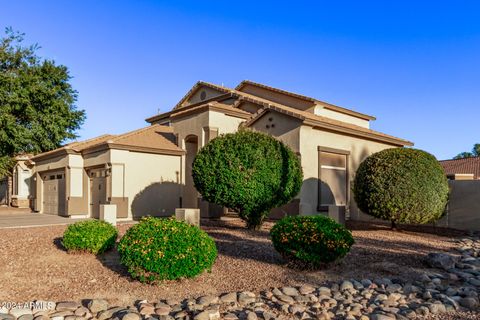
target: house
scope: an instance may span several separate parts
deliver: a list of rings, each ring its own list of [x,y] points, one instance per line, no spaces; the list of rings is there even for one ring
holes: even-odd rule
[[[182,151],[175,143],[175,137],[171,127],[154,125],[121,135],[105,135],[85,141],[72,143],[54,150],[36,155],[32,159],[35,163],[34,179],[35,183],[34,210],[43,213],[75,217],[100,217],[101,205],[108,204],[116,205],[117,219],[131,219],[140,214],[159,215],[169,213],[181,205],[178,201],[181,195],[180,179]]]
[[[466,158],[447,160],[439,161],[446,173],[448,178],[452,180],[476,180],[480,179],[480,157],[470,157]]]
[[[243,81],[234,89],[205,82],[197,82],[169,112],[156,115],[146,119],[150,126],[127,134],[115,136],[106,135],[90,140],[70,144],[56,150],[37,155],[31,159],[35,162],[35,211],[70,216],[99,216],[101,204],[116,204],[118,218],[129,219],[144,215],[171,215],[175,207],[200,208],[202,217],[218,217],[229,210],[202,200],[193,183],[191,167],[196,154],[209,141],[222,134],[236,132],[241,126],[269,134],[288,144],[300,158],[304,174],[304,183],[298,196],[290,203],[272,212],[273,217],[298,214],[308,215],[327,211],[329,206],[345,207],[351,218],[361,215],[351,196],[351,182],[360,163],[370,154],[388,148],[412,146],[411,142],[369,129],[374,117],[312,98],[249,81]]]
[[[31,160],[32,154],[23,154],[15,157],[11,177],[7,176],[0,178],[0,205],[9,205],[20,208],[31,208],[31,180],[33,172],[33,163]]]

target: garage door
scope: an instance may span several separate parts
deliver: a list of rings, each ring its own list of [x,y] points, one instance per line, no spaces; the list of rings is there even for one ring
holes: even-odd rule
[[[65,175],[64,171],[55,172],[45,173],[42,175],[43,181],[43,213],[47,214],[58,215],[65,215]]]

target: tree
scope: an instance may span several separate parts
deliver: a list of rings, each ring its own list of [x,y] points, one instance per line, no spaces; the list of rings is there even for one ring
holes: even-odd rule
[[[195,186],[205,200],[235,210],[246,223],[249,229],[258,229],[272,209],[290,202],[299,193],[303,180],[303,176],[299,158],[283,143],[268,135],[252,131],[242,130],[236,133],[220,136],[210,142],[196,154],[192,169],[192,173]]]
[[[480,143],[476,143],[473,147],[471,152],[463,152],[454,157],[454,159],[458,159],[476,157],[480,157]]]
[[[71,76],[66,66],[56,64],[53,60],[44,59],[35,54],[40,47],[37,45],[23,46],[24,35],[7,28],[4,37],[0,39],[0,176],[8,175],[11,171],[12,159],[15,155],[29,153],[35,154],[57,148],[66,140],[76,138],[75,132],[83,123],[85,119],[85,111],[77,109],[75,103],[77,99],[77,93],[70,84]]]
[[[436,221],[443,215],[448,198],[449,187],[444,170],[434,156],[424,151],[405,148],[394,148],[381,151],[366,158],[360,165],[356,173],[353,189],[355,200],[360,210],[372,216],[392,222],[392,228],[395,228],[396,223],[407,223],[422,224]]]

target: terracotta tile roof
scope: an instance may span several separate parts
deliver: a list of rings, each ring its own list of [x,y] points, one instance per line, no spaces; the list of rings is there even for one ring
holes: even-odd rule
[[[248,81],[243,81],[236,89],[232,89],[199,80],[195,85],[181,100],[172,111],[146,119],[151,122],[170,117],[176,114],[178,115],[177,111],[188,112],[186,108],[205,108],[205,104],[194,104],[183,107],[181,105],[189,96],[202,86],[206,86],[238,98],[244,101],[249,101],[260,105],[265,108],[276,109],[301,119],[306,124],[327,129],[339,131],[350,134],[374,139],[390,143],[399,146],[413,146],[412,142],[359,126],[317,115],[265,99],[258,96],[237,90],[242,88],[243,85],[250,84],[260,86],[305,99],[309,101],[321,103],[327,107],[330,106],[340,112],[347,110],[362,116],[371,120],[376,118],[370,116],[361,114],[351,110],[329,104],[316,99],[300,95],[286,91]],[[260,110],[257,114],[250,115],[249,119],[246,124],[254,122],[259,115],[264,110]],[[233,108],[237,107],[239,103],[236,103]],[[212,102],[207,103],[207,105],[211,104]]]
[[[114,136],[107,140],[84,149],[86,153],[97,151],[104,148],[117,149],[121,149],[140,152],[153,153],[178,154],[179,155],[185,152],[173,142],[175,138],[172,127],[156,124],[123,134]]]
[[[318,99],[295,93],[281,89],[269,86],[264,84],[258,83],[248,80],[244,80],[234,89],[241,92],[241,91],[245,86],[250,85],[269,90],[270,91],[279,93],[300,99],[306,101],[311,102],[314,104],[320,104],[329,109],[339,112],[344,113],[367,120],[375,120],[376,118],[370,115],[365,114],[349,109],[319,100]]]
[[[447,175],[460,174],[474,174],[474,179],[480,179],[480,157],[472,157],[470,158],[456,159],[439,161],[445,171]]]
[[[33,157],[32,160],[41,160],[68,153],[88,153],[108,148],[116,148],[135,151],[158,153],[178,154],[182,154],[184,151],[171,141],[175,138],[173,132],[173,128],[159,125],[154,125],[119,135],[114,135],[106,134],[88,140],[73,142],[54,150],[39,154]]]
[[[105,134],[94,138],[82,141],[76,142],[71,143],[66,145],[65,147],[69,148],[75,151],[79,152],[92,146],[106,141],[116,136],[114,135],[109,134]]]
[[[103,142],[115,136],[108,134],[104,135],[98,136],[87,140],[71,142],[59,148],[49,151],[38,154],[31,158],[33,161],[37,160],[65,153],[78,153],[85,149]]]
[[[268,100],[259,98],[255,96],[249,95],[248,97],[244,97],[243,100],[259,104],[265,107],[251,117],[244,125],[249,126],[262,116],[268,109],[283,113],[301,120],[307,125],[347,133],[354,135],[357,135],[395,144],[401,146],[413,146],[412,142],[389,135],[370,129],[344,122],[321,116],[305,111],[275,103]]]

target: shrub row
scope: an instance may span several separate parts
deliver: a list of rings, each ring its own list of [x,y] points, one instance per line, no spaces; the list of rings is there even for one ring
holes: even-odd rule
[[[132,277],[144,282],[151,282],[157,280],[171,280],[188,277],[193,277],[201,273],[205,270],[210,270],[217,256],[217,251],[214,240],[199,228],[173,218],[167,219],[145,217],[137,224],[131,227],[121,239],[118,246],[121,262],[128,270]],[[62,242],[65,248],[70,252],[89,252],[95,254],[100,254],[113,247],[118,235],[117,229],[112,225],[104,221],[94,220],[76,222],[66,228]]]

